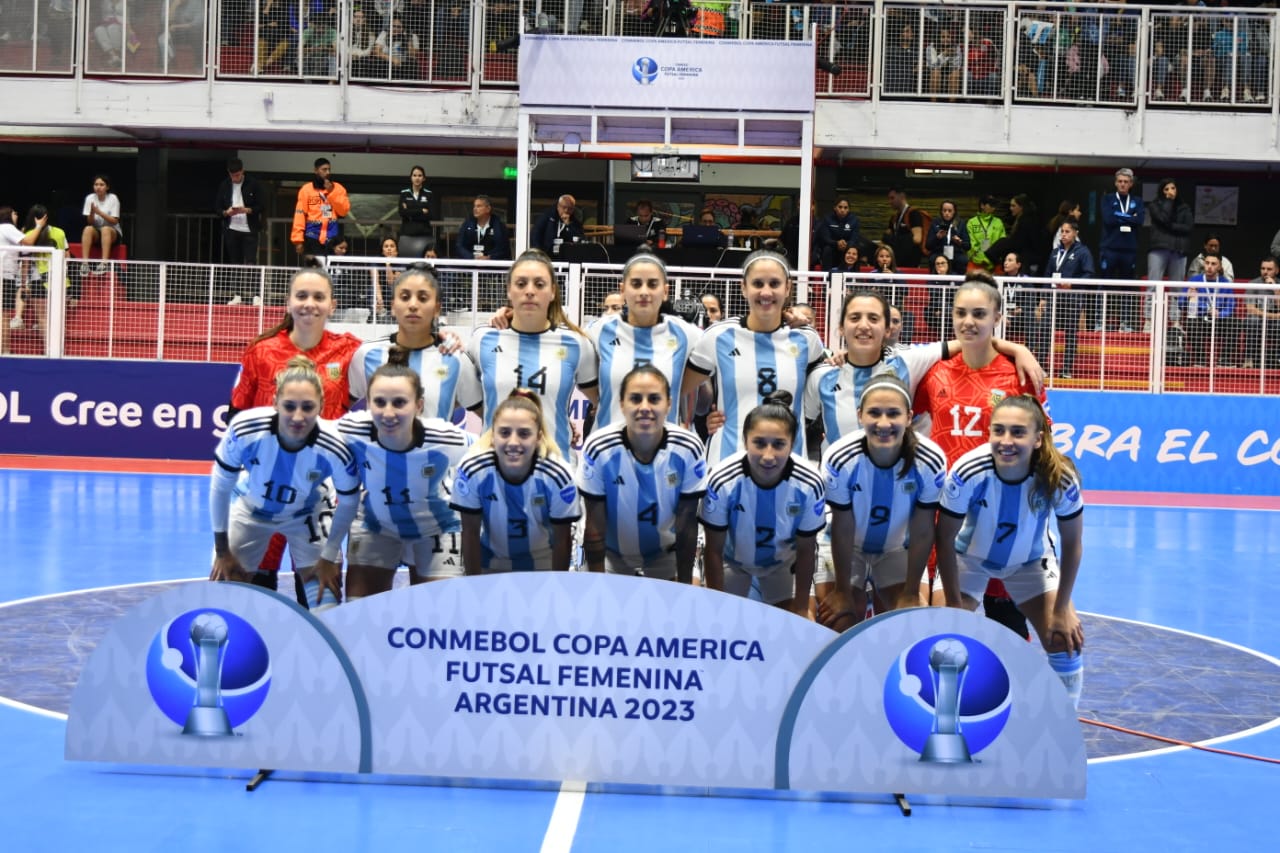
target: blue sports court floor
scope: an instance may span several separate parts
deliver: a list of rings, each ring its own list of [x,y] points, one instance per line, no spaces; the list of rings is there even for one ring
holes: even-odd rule
[[[1275,850],[1270,817],[1280,770],[1274,763],[1168,746],[1085,724],[1090,761],[1088,799],[1079,803],[951,805],[917,800],[912,817],[903,818],[889,797],[853,802],[819,798],[609,792],[565,786],[490,788],[410,784],[403,780],[274,778],[254,793],[244,791],[249,774],[177,774],[150,768],[74,764],[63,761],[64,712],[80,665],[112,617],[155,590],[147,585],[197,577],[207,572],[209,544],[204,476],[60,472],[0,469],[0,544],[6,580],[0,614],[0,849],[16,851],[110,850],[151,851],[303,850],[596,851],[886,849],[901,851],[984,850],[1093,851]],[[1086,512],[1085,561],[1075,600],[1087,616],[1088,665],[1081,716],[1254,755],[1280,757],[1280,617],[1273,603],[1276,555],[1280,555],[1280,513],[1259,510],[1092,505]]]

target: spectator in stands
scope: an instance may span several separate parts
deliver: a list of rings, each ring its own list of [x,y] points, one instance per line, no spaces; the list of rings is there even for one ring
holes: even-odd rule
[[[906,295],[905,282],[899,275],[898,263],[893,247],[882,243],[877,245],[873,254],[873,272],[892,277],[878,279],[871,283],[871,287],[885,295],[890,304],[901,304],[900,300]],[[903,342],[911,341],[914,328],[914,316],[909,312],[904,312]]]
[[[951,300],[949,291],[958,286],[961,282],[949,280],[944,277],[953,276],[955,272],[948,257],[942,254],[935,254],[930,261],[930,268],[933,275],[929,278],[928,299],[925,314],[925,329],[923,337],[929,340],[948,338],[946,332],[950,315]]]
[[[365,11],[358,6],[352,11],[351,29],[349,35],[349,48],[351,59],[351,76],[356,79],[385,77],[386,68],[384,64],[379,70],[379,63],[374,52],[378,31],[369,24]]]
[[[692,0],[691,4],[697,13],[690,28],[690,37],[711,38],[723,38],[726,33],[727,13],[731,5],[730,0]],[[781,34],[772,33],[769,37],[774,38],[782,38]]]
[[[1017,252],[1027,273],[1037,274],[1043,265],[1046,249],[1050,241],[1038,215],[1036,205],[1026,193],[1020,193],[1011,198],[1009,207],[1014,219],[1006,236],[995,241],[988,249],[988,255],[995,264],[1002,264],[1005,256],[1010,252]]]
[[[970,28],[969,33],[968,51],[966,59],[967,94],[972,95],[994,96],[999,94],[1001,78],[1000,71],[1001,58],[999,45],[991,38],[979,33],[976,29]]]
[[[95,242],[100,244],[102,261],[94,268],[94,272],[107,272],[112,247],[122,238],[121,219],[121,206],[118,197],[110,191],[110,180],[105,174],[97,174],[93,181],[93,192],[86,196],[82,212],[86,219],[86,224],[81,236],[82,259],[88,261]]]
[[[414,165],[410,173],[410,186],[400,191],[398,206],[401,222],[398,246],[399,254],[407,258],[437,257],[434,248],[435,241],[431,218],[433,202],[431,191],[425,187],[425,171],[422,166]]]
[[[555,207],[543,213],[534,224],[530,237],[530,246],[542,250],[554,259],[560,258],[562,245],[581,242],[586,238],[583,226],[576,214],[576,200],[572,195],[566,194],[559,197]]]
[[[988,273],[995,268],[995,262],[986,254],[991,245],[1005,236],[1004,220],[996,215],[996,197],[992,195],[984,195],[978,203],[978,215],[969,219],[969,265],[985,269]]]
[[[1062,223],[1068,219],[1073,219],[1078,223],[1083,220],[1083,209],[1080,202],[1068,198],[1060,202],[1057,214],[1049,220],[1048,229],[1053,252],[1059,248],[1060,230]]]
[[[203,0],[168,0],[168,13],[164,28],[159,33],[157,38],[158,44],[169,65],[177,58],[176,47],[181,46],[190,52],[193,64],[197,63],[201,54],[205,33],[204,29],[207,7]]]
[[[420,43],[417,35],[405,32],[402,18],[399,14],[392,16],[390,27],[378,36],[374,49],[374,55],[380,62],[380,77],[401,80],[421,79],[419,60],[420,54]],[[385,67],[388,73],[381,73]]]
[[[470,258],[486,260],[510,260],[510,240],[507,227],[497,215],[493,214],[490,197],[480,194],[473,200],[472,214],[461,224],[455,244],[455,256],[461,258]]]
[[[1280,369],[1280,291],[1259,289],[1249,290],[1241,303],[1243,310],[1243,334],[1246,358],[1242,366],[1247,369],[1255,367],[1254,353],[1256,353],[1256,366],[1272,369]],[[1280,285],[1280,263],[1275,256],[1268,256],[1261,261],[1259,275],[1250,284]]]
[[[377,316],[382,317],[384,313],[384,306],[389,306],[394,298],[395,285],[403,269],[403,265],[394,260],[399,258],[398,243],[395,238],[388,236],[381,241],[381,254],[386,260],[383,268],[378,275],[378,284],[375,295],[375,308]]]
[[[1205,260],[1208,254],[1216,254],[1220,259],[1221,272],[1224,277],[1231,280],[1235,279],[1233,264],[1221,251],[1221,238],[1215,233],[1209,233],[1204,240],[1202,252],[1189,262],[1187,268],[1188,278],[1205,272]]]
[[[3,294],[3,311],[15,310],[15,304],[20,304],[25,297],[20,292],[25,283],[19,280],[23,263],[18,251],[10,248],[0,252],[0,290]],[[34,245],[39,236],[35,231],[25,235],[18,227],[18,212],[9,205],[0,205],[0,247],[14,247],[22,245]],[[10,322],[10,327],[16,329],[22,327],[22,312],[19,308]],[[46,210],[44,221],[47,225],[48,214]]]
[[[834,274],[855,273],[864,271],[865,267],[860,256],[860,250],[857,245],[851,244],[845,250],[840,262],[834,266],[830,268],[830,272]]]
[[[897,262],[903,266],[914,267],[919,265],[924,252],[925,238],[924,216],[919,209],[910,206],[903,188],[896,186],[888,190],[888,198],[891,210],[888,227],[884,233],[883,243],[888,245],[892,250]]]
[[[333,283],[333,295],[335,306],[333,317],[335,321],[349,323],[367,323],[373,316],[377,283],[377,271],[362,267],[344,267],[339,260],[349,254],[349,242],[345,236],[340,235],[333,241],[330,259],[329,273]]]
[[[1042,291],[1037,292],[1018,283],[1017,279],[1026,277],[1020,258],[1016,252],[1008,252],[1003,260],[1003,277],[1010,286],[1006,292],[1005,308],[1004,312],[1011,338],[1024,341],[1041,364],[1049,364],[1048,331],[1049,322],[1047,295]]]
[[[238,157],[227,160],[227,177],[220,183],[214,205],[221,219],[222,262],[231,265],[249,266],[257,263],[259,240],[265,196],[258,181],[245,173],[243,162]],[[261,305],[261,296],[256,294],[251,280],[233,282],[228,305],[235,305],[252,295],[255,305]]]
[[[1147,207],[1150,220],[1150,243],[1147,258],[1147,277],[1149,281],[1182,281],[1186,278],[1187,256],[1189,238],[1193,225],[1193,213],[1191,207],[1178,196],[1177,184],[1171,177],[1161,180],[1157,195]],[[1144,300],[1144,331],[1150,332],[1151,300],[1154,289],[1148,286]]]
[[[941,26],[926,51],[926,66],[928,74],[928,91],[933,94],[944,94],[953,96],[959,92],[962,63],[961,48],[955,44],[954,34],[949,26]]]
[[[335,12],[328,7],[308,13],[301,35],[301,47],[303,54],[303,74],[309,77],[326,77],[331,78],[336,76],[336,46],[338,35]]]
[[[920,60],[920,46],[917,41],[914,27],[909,23],[902,23],[897,31],[898,37],[886,50],[884,73],[884,94],[907,94],[919,92]]]
[[[1233,366],[1241,326],[1234,317],[1234,299],[1231,279],[1223,274],[1221,256],[1211,251],[1202,254],[1204,271],[1189,278],[1186,293],[1178,301],[1191,362],[1195,366],[1205,366],[1212,363],[1213,355],[1209,347],[1210,340],[1215,338],[1219,365],[1225,367]]]
[[[295,11],[289,0],[263,0],[259,11],[257,53],[254,74],[268,74],[277,73],[291,68],[294,64],[292,56],[296,50],[297,31],[290,24],[290,15]]]
[[[903,327],[903,314],[900,308],[891,305],[889,311],[888,331],[885,336],[884,343],[885,348],[892,348],[910,343],[909,338],[904,341],[902,337]]]
[[[331,252],[333,240],[341,234],[341,218],[349,214],[351,205],[345,187],[331,178],[331,161],[321,156],[314,161],[314,172],[311,182],[303,184],[298,192],[290,240],[300,255],[326,256]]]
[[[830,270],[840,264],[848,247],[861,248],[862,238],[860,231],[860,219],[851,211],[848,199],[842,197],[837,199],[832,211],[817,224],[814,231],[814,243],[822,268]]]
[[[627,220],[631,224],[645,227],[644,239],[641,245],[646,250],[651,251],[657,248],[665,248],[667,223],[665,219],[654,215],[652,201],[648,199],[641,199],[636,202],[636,214]]]
[[[1280,230],[1278,230],[1272,239],[1270,246],[1270,252],[1271,256],[1280,258]]]
[[[101,23],[93,29],[94,40],[102,52],[104,70],[123,71],[123,57],[126,51],[132,53],[139,48],[139,39],[132,25],[126,25],[127,17],[125,0],[103,0],[100,7],[102,16]]]
[[[1138,194],[1133,193],[1134,174],[1131,169],[1122,168],[1115,173],[1115,192],[1104,194],[1100,200],[1102,231],[1100,246],[1099,268],[1102,278],[1116,280],[1131,280],[1137,278],[1136,265],[1138,234],[1144,219],[1144,202]],[[1110,302],[1120,332],[1131,332],[1137,325],[1137,297],[1127,292],[1135,290],[1132,285],[1122,290],[1113,290]],[[1105,326],[1107,318],[1103,317],[1100,322]]]
[[[1064,347],[1063,357],[1059,377],[1067,379],[1072,378],[1077,347],[1078,332],[1082,324],[1081,316],[1086,309],[1087,296],[1071,293],[1074,287],[1080,285],[1088,286],[1086,279],[1095,278],[1095,268],[1092,253],[1078,238],[1079,226],[1075,220],[1068,219],[1060,226],[1060,246],[1052,255],[1047,265],[1050,275],[1054,280],[1053,287],[1058,290],[1056,315],[1058,328],[1063,331]]]
[[[964,275],[968,267],[971,241],[966,224],[958,217],[956,203],[949,199],[940,203],[939,216],[932,221],[925,243],[925,252],[931,258],[941,255],[947,257],[950,274]],[[946,338],[944,333],[940,338]]]

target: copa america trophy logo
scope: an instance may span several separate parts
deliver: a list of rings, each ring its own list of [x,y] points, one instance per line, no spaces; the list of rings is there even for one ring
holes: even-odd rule
[[[648,56],[639,58],[632,64],[632,76],[640,85],[650,85],[657,79],[659,71],[659,67],[656,60]]]
[[[898,656],[885,680],[883,697],[887,719],[900,740],[918,754],[923,762],[939,764],[960,764],[972,762],[973,756],[992,744],[1003,730],[1012,710],[1010,678],[1005,666],[991,649],[971,637],[955,634],[943,634],[922,639]]]
[[[172,620],[158,631],[148,652],[146,668],[148,686],[156,706],[187,735],[210,737],[233,735],[235,728],[248,721],[264,703],[270,684],[270,663],[265,641],[248,622],[231,612],[211,607],[186,612]]]

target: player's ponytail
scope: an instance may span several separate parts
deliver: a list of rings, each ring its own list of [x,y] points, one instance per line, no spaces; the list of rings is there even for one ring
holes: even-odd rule
[[[744,421],[742,431],[744,437],[750,433],[760,421],[776,421],[783,424],[794,443],[798,433],[798,421],[791,407],[794,398],[790,392],[785,390],[776,390],[765,396],[763,402],[750,411]]]
[[[1033,454],[1031,464],[1036,484],[1033,494],[1037,493],[1051,503],[1055,502],[1062,492],[1073,482],[1079,485],[1079,474],[1073,462],[1054,445],[1051,427],[1048,417],[1038,400],[1029,394],[1003,398],[994,408],[992,413],[1006,407],[1017,408],[1030,414],[1041,439],[1041,445]]]
[[[409,365],[410,350],[395,344],[388,352],[387,361],[374,372],[369,381],[368,386],[370,394],[375,383],[382,378],[404,378],[408,379],[414,391],[416,401],[421,402],[424,398],[424,390],[421,378],[417,372]]]
[[[279,400],[285,386],[295,382],[303,382],[311,384],[315,390],[323,407],[324,395],[323,384],[314,364],[310,359],[301,355],[296,355],[289,360],[283,369],[276,374],[275,381],[276,385],[275,400]]]

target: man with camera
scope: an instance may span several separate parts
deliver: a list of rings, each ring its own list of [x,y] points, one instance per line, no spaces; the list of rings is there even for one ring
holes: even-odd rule
[[[331,179],[331,164],[327,158],[322,157],[315,159],[313,180],[299,188],[290,241],[300,255],[328,256],[341,232],[341,224],[339,220],[350,212],[350,203],[345,187]]]

